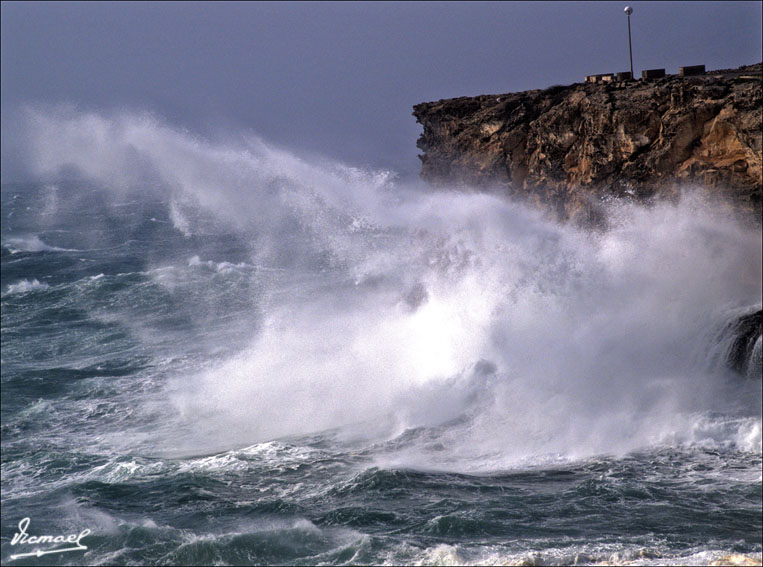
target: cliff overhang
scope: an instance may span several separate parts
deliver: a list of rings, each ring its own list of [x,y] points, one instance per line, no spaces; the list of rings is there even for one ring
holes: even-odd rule
[[[596,222],[601,204],[614,198],[642,201],[658,198],[676,198],[684,187],[699,187],[733,204],[742,213],[760,220],[763,197],[763,156],[761,63],[732,70],[688,77],[670,76],[656,80],[584,83],[516,93],[457,98],[416,104],[413,114],[424,129],[416,145],[421,149],[421,177],[436,187],[444,185],[498,192],[528,201],[551,212],[561,221]]]

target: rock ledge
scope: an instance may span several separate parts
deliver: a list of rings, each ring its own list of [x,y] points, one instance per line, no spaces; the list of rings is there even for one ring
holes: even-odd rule
[[[618,197],[642,202],[655,198],[676,198],[682,187],[700,186],[734,204],[737,210],[760,220],[763,193],[763,91],[759,64],[692,77],[669,76],[662,79],[593,84],[584,83],[516,93],[449,99],[415,105],[413,114],[424,127],[417,144],[421,151],[421,177],[434,185],[464,186],[519,197],[553,212],[557,219],[596,222],[601,202]]]

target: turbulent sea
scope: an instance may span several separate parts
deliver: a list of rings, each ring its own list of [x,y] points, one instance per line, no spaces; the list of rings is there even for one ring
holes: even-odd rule
[[[217,141],[201,139],[144,115],[105,116],[67,111],[30,113],[24,159],[38,182],[2,185],[2,564],[696,564],[760,562],[763,551],[760,344],[747,377],[726,368],[730,320],[761,307],[761,234],[698,198],[687,194],[679,205],[612,206],[609,230],[592,232],[549,222],[534,211],[485,194],[428,190],[389,175],[293,154],[251,138]],[[34,556],[66,545],[13,540],[28,517],[27,536],[80,534],[84,549]]]

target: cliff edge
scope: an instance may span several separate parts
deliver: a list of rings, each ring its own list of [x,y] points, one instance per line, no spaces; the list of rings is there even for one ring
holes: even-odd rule
[[[423,151],[421,177],[434,185],[464,185],[520,198],[552,211],[558,219],[592,223],[601,217],[600,203],[616,197],[645,201],[656,198],[675,198],[683,186],[699,186],[732,202],[740,211],[760,219],[763,196],[763,86],[761,82],[761,63],[732,70],[717,71],[690,77],[669,76],[661,79],[604,83],[582,83],[517,93],[458,98],[416,104],[413,114],[424,129],[416,145]]]

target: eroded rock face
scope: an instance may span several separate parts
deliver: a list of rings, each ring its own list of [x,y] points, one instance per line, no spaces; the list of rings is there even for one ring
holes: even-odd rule
[[[601,201],[618,196],[641,201],[657,197],[675,197],[682,186],[701,186],[732,201],[739,210],[760,218],[763,189],[763,136],[762,132],[763,94],[760,75],[761,63],[731,72],[684,78],[673,76],[653,81],[569,85],[518,93],[460,98],[417,104],[413,114],[425,130],[416,144],[423,151],[421,177],[434,184],[462,184],[487,190],[495,190],[527,200],[554,212],[558,219],[595,222]]]

